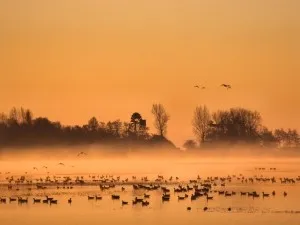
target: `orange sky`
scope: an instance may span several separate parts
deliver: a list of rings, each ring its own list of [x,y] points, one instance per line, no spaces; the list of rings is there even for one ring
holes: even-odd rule
[[[133,112],[139,111],[147,120],[152,129],[151,105],[155,102],[163,103],[171,116],[168,135],[177,145],[182,145],[183,141],[192,137],[191,121],[194,108],[198,105],[205,104],[212,110],[240,106],[260,111],[268,127],[292,127],[299,128],[300,117],[300,0],[231,0],[227,1],[201,0],[151,0],[132,0],[128,1],[118,0],[50,0],[18,0],[10,1],[0,0],[0,111],[6,112],[13,106],[22,106],[32,109],[35,115],[47,116],[53,120],[59,120],[65,124],[82,124],[95,115],[99,120],[128,119]],[[222,83],[230,83],[234,87],[230,92],[218,87]],[[193,89],[194,84],[204,84],[209,88],[204,91]]]

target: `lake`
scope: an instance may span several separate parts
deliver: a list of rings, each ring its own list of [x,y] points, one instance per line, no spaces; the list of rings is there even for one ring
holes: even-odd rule
[[[173,160],[149,161],[117,159],[106,159],[105,161],[85,160],[78,162],[64,160],[65,166],[60,167],[53,161],[34,162],[40,166],[38,171],[29,170],[33,162],[21,161],[19,168],[16,161],[3,161],[0,178],[1,182],[0,191],[0,196],[8,198],[6,203],[0,203],[0,216],[2,224],[31,224],[126,224],[168,224],[172,225],[181,224],[256,224],[260,225],[271,224],[300,224],[300,182],[298,178],[300,174],[300,168],[298,160],[249,160],[240,161],[207,159],[196,160]],[[211,183],[215,183],[208,195],[213,196],[213,200],[207,200],[205,195],[192,202],[190,198],[193,191],[182,193],[174,193],[173,189],[179,186],[194,186],[188,180],[197,178],[198,174],[201,178],[197,185],[204,182],[208,176],[219,176],[218,180],[214,179]],[[132,183],[142,183],[141,178],[147,176],[148,180],[145,185],[153,184],[158,175],[162,175],[167,182],[160,183],[160,187],[165,187],[170,189],[170,201],[162,202],[163,189],[159,188],[156,190],[134,189]],[[114,177],[116,180],[119,175],[121,184],[107,190],[100,190],[99,182],[92,181],[105,177]],[[37,189],[35,184],[16,184],[16,180],[24,175],[26,180],[35,183],[38,178],[42,178],[46,189]],[[73,183],[77,177],[83,177],[87,185],[61,185],[65,177],[70,177]],[[140,204],[133,205],[132,200],[136,197],[142,197],[146,193],[150,195],[148,207]],[[55,204],[33,203],[33,198],[45,199],[45,196],[50,196],[59,202]],[[28,198],[28,204],[18,204],[18,202],[9,202],[8,197],[19,197]],[[257,198],[241,196],[240,192],[253,192],[254,190],[261,196]],[[230,196],[219,195],[218,191],[236,192],[236,195]],[[56,179],[61,184],[45,183],[46,175],[52,180]],[[7,178],[13,176],[12,190],[8,190]],[[295,183],[281,183],[280,178],[294,179]],[[88,200],[88,196],[96,196],[101,196],[103,200]],[[269,181],[258,181],[259,178],[274,178],[276,183]],[[112,200],[111,194],[120,195],[120,200]],[[41,171],[41,165],[48,164],[49,170]],[[190,197],[179,201],[178,197],[186,194]],[[262,192],[269,193],[269,197],[262,198]],[[220,177],[231,179],[224,182],[220,181]],[[73,165],[74,171],[70,168],[66,168],[67,164]],[[121,183],[128,177],[130,183]],[[122,201],[128,201],[129,205],[122,205]],[[68,203],[68,198],[72,198],[72,204]],[[249,178],[253,178],[255,182],[249,182]],[[133,175],[137,176],[136,180],[132,180]],[[168,180],[173,176],[172,183]],[[270,193],[276,192],[275,197]],[[223,182],[226,186],[220,186]],[[175,176],[179,177],[176,182]],[[67,188],[72,186],[72,190]],[[191,206],[191,210],[186,209]],[[287,196],[282,195],[286,192]]]

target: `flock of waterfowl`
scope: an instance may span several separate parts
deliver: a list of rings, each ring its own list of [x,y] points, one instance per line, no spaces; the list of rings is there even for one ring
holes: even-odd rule
[[[223,196],[226,198],[237,196],[246,197],[254,199],[261,198],[265,199],[277,196],[287,197],[288,193],[285,191],[277,192],[274,190],[269,193],[253,190],[254,186],[249,185],[252,184],[268,184],[280,183],[281,185],[288,184],[293,185],[300,181],[300,176],[291,178],[289,177],[280,177],[256,175],[251,177],[247,177],[240,174],[238,175],[230,175],[223,177],[216,176],[203,178],[198,175],[195,179],[187,181],[182,181],[177,177],[172,176],[167,178],[163,176],[159,175],[154,179],[150,179],[146,176],[139,179],[135,176],[121,180],[121,176],[103,175],[91,175],[86,178],[83,176],[76,176],[72,177],[68,176],[61,177],[57,176],[42,178],[30,179],[24,176],[18,177],[10,176],[6,177],[6,183],[1,183],[2,187],[8,186],[6,191],[12,196],[0,198],[0,203],[10,203],[17,202],[20,204],[28,204],[31,202],[34,204],[59,204],[58,200],[45,195],[44,198],[32,197],[34,195],[21,196],[17,194],[20,189],[30,191],[37,189],[73,189],[74,187],[88,185],[97,185],[102,193],[109,190],[110,196],[113,201],[120,201],[120,206],[131,205],[140,205],[146,207],[150,205],[151,191],[157,191],[161,196],[161,202],[167,202],[173,199],[180,201],[195,201],[201,197],[208,202],[214,200],[216,196]],[[250,190],[248,191],[234,191],[226,187],[233,182],[243,184]],[[122,193],[128,190],[132,190],[138,192],[140,196],[133,196],[132,201],[122,198]],[[96,195],[88,195],[87,200],[101,201],[103,198],[101,194]],[[72,197],[66,202],[72,204]],[[208,210],[207,204],[203,209],[204,211]],[[188,206],[186,210],[191,210],[192,206]],[[231,206],[226,210],[231,211]],[[276,168],[270,168],[270,170],[276,170]],[[261,167],[256,170],[263,170]],[[28,196],[32,198],[30,201]]]

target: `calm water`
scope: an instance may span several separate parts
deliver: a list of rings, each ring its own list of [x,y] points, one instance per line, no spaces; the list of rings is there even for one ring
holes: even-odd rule
[[[259,182],[245,184],[233,177],[232,182],[223,187],[218,184],[213,190],[237,191],[237,196],[227,197],[213,193],[208,194],[214,196],[214,200],[208,201],[202,197],[193,202],[189,198],[178,202],[177,195],[183,195],[172,192],[174,185],[162,185],[171,188],[171,198],[169,202],[161,202],[162,189],[149,192],[151,196],[149,200],[150,205],[146,207],[130,204],[134,197],[139,197],[148,192],[143,190],[134,190],[131,185],[123,185],[125,191],[121,191],[121,185],[112,189],[101,191],[99,186],[76,186],[72,189],[57,189],[56,185],[40,191],[34,188],[29,192],[28,187],[21,186],[18,192],[15,185],[12,190],[8,190],[5,184],[5,177],[13,175],[1,173],[0,178],[2,185],[0,189],[0,196],[16,196],[28,197],[30,203],[21,205],[16,202],[0,204],[0,216],[2,224],[31,224],[106,224],[185,224],[252,224],[276,224],[300,224],[300,182],[298,181],[294,184],[280,184],[279,177],[297,178],[300,174],[298,163],[284,162],[270,164],[266,162],[254,163],[219,163],[175,162],[173,166],[173,170],[169,168],[161,173],[163,167],[149,168],[141,167],[136,176],[147,175],[149,179],[155,179],[158,173],[169,177],[170,171],[174,171],[173,176],[181,175],[180,180],[182,182],[197,178],[198,173],[204,179],[208,176],[224,176],[242,173],[246,177],[277,177],[276,184]],[[239,195],[240,191],[251,191],[271,193],[274,189],[277,195],[266,198],[253,198]],[[33,197],[43,198],[47,195],[59,200],[57,205],[41,204],[33,204]],[[134,171],[119,171],[121,179],[130,178]],[[103,200],[88,200],[87,195],[101,195]],[[43,174],[32,174],[26,174],[27,179],[35,179]],[[122,196],[120,200],[111,200],[111,194],[118,194]],[[258,171],[253,168],[261,166],[266,166],[266,171]],[[87,174],[81,174],[87,180],[93,179]],[[122,206],[121,200],[128,201],[129,205]],[[276,171],[269,171],[270,166],[277,167]],[[72,204],[68,204],[68,198],[72,198]],[[282,196],[284,191],[288,193],[287,197]],[[73,180],[77,175],[69,174]],[[67,174],[54,174],[61,177]],[[14,178],[22,175],[15,173]],[[187,211],[187,207],[192,207],[191,211]],[[115,176],[119,172],[114,169]],[[208,207],[207,212],[202,209]],[[50,177],[55,175],[50,173]],[[229,206],[232,210],[228,211]]]

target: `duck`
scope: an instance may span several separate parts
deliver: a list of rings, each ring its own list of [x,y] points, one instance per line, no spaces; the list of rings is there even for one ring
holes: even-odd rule
[[[143,201],[142,204],[142,206],[148,206],[150,203],[147,201]]]
[[[33,198],[33,203],[40,203],[41,201],[41,199],[39,199]]]
[[[144,198],[150,198],[150,195],[148,194],[144,194]]]
[[[269,194],[262,192],[263,196],[263,198],[268,197],[269,197]]]
[[[98,200],[102,200],[102,196],[95,196],[95,199]]]

